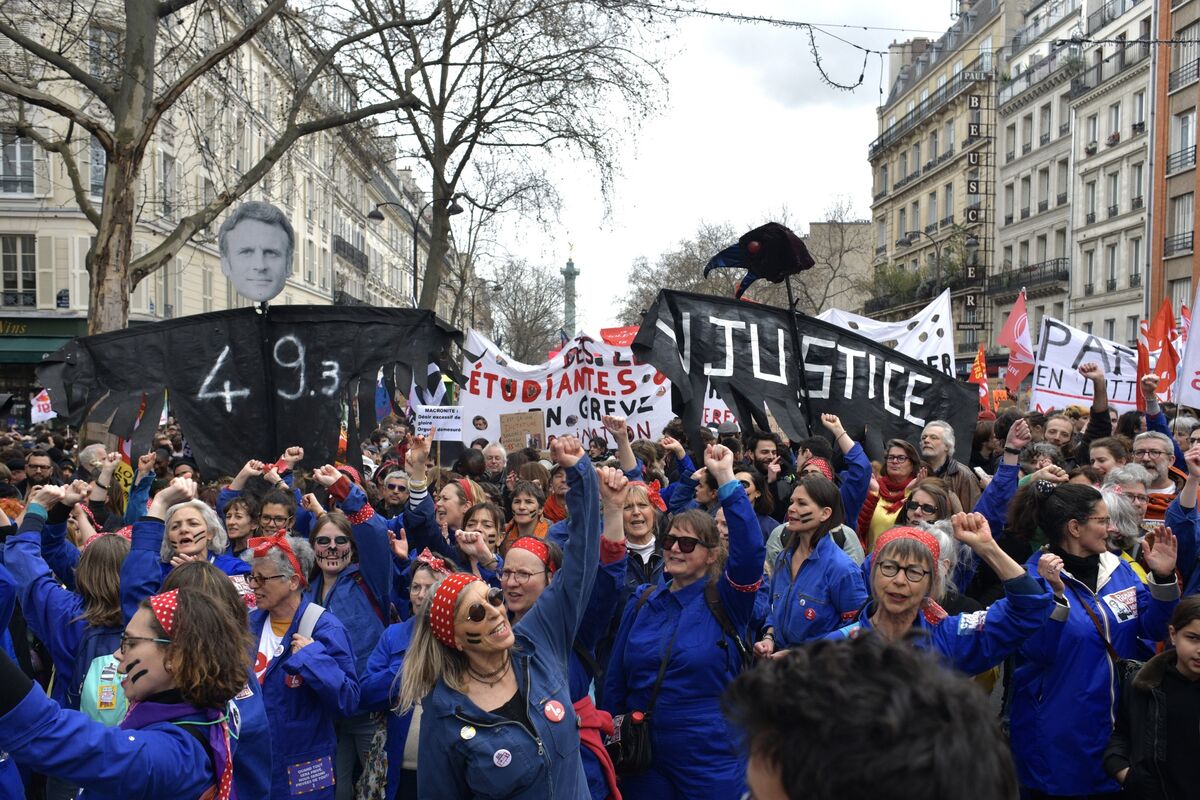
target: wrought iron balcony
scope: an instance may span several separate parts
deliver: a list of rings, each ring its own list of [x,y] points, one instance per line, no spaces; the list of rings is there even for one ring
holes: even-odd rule
[[[1090,34],[1122,16],[1126,12],[1146,0],[1110,0],[1098,10],[1088,15],[1086,33]]]
[[[1084,287],[1084,293],[1089,296],[1095,293],[1095,283],[1087,283]]]
[[[1047,211],[1049,207],[1049,200],[1042,200],[1038,202],[1037,210],[1038,208],[1038,213],[1043,213]]]
[[[1032,142],[1025,142],[1022,146],[1022,155],[1029,154],[1032,150],[1032,146],[1033,148]]]
[[[1043,146],[1047,144],[1051,141],[1051,134],[1048,132],[1041,134],[1039,141],[1039,145]]]
[[[1081,53],[1080,45],[1072,45],[1060,49],[1042,59],[1001,85],[998,95],[998,103],[1002,105],[1017,97],[1032,87],[1047,79],[1066,66],[1079,63],[1077,60]]]
[[[1182,253],[1191,252],[1193,248],[1193,243],[1194,231],[1189,231],[1165,237],[1164,244],[1164,257],[1170,257]]]
[[[1106,282],[1106,291],[1112,291],[1116,290],[1117,286],[1117,279],[1114,277],[1109,277]]]
[[[1083,95],[1122,73],[1127,69],[1146,61],[1150,53],[1149,42],[1141,40],[1133,40],[1107,58],[1072,79],[1069,95],[1072,99]],[[1113,2],[1127,2],[1130,0],[1113,0]]]
[[[988,294],[1016,293],[1022,288],[1031,288],[1056,284],[1068,284],[1070,277],[1069,271],[1070,261],[1066,258],[1055,258],[1017,269],[996,273],[988,277]]]
[[[1131,210],[1135,210],[1143,208],[1144,204],[1144,197],[1140,195],[1133,198],[1131,202]]]
[[[1141,272],[1136,272],[1131,274],[1129,278],[1129,286],[1132,288],[1137,288],[1141,286]]]
[[[1006,163],[1011,162],[1015,159],[1015,151],[1010,150],[1006,154]]]
[[[1091,224],[1095,223],[1096,219],[1096,211],[1091,211],[1086,214],[1085,220],[1085,224]]]
[[[369,261],[366,253],[339,235],[334,234],[332,238],[334,255],[344,259],[364,274],[369,274]]]
[[[1166,172],[1169,174],[1196,166],[1196,148],[1194,144],[1193,146],[1184,148],[1168,155],[1166,162]]]
[[[1200,79],[1200,59],[1194,59],[1172,71],[1169,76],[1169,92],[1173,92],[1199,79]]]
[[[1026,206],[1021,209],[1020,214],[1020,218],[1023,220],[1029,218],[1030,214],[1030,207]]]
[[[1110,218],[1115,216],[1119,213],[1119,209],[1117,204],[1112,204],[1107,207],[1107,216]]]
[[[1068,196],[1067,192],[1059,192],[1056,198],[1056,205],[1063,205],[1067,202]]]

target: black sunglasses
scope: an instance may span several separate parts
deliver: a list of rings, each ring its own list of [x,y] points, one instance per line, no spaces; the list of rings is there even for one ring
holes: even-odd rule
[[[663,537],[663,551],[670,551],[675,545],[683,554],[689,554],[693,552],[697,545],[708,547],[705,543],[694,537],[680,537],[673,534],[668,534]]]
[[[914,501],[907,501],[906,505],[907,511],[914,511],[919,509],[925,513],[932,515],[937,514],[938,510],[935,505],[921,503]]]
[[[486,617],[486,609],[483,603],[476,602],[471,604],[468,609],[467,615],[470,622],[481,623]],[[486,602],[494,607],[501,607],[503,603],[503,593],[501,589],[496,587],[491,587],[486,594]]]
[[[335,537],[323,536],[316,537],[314,541],[317,546],[326,547],[332,544],[339,546],[345,545],[350,543],[350,539],[346,536],[340,535]]]

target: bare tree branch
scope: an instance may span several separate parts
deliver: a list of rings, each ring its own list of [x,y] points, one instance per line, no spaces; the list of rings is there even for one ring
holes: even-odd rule
[[[105,105],[111,107],[115,101],[116,95],[112,88],[93,76],[86,70],[61,53],[57,52],[26,36],[5,20],[0,19],[0,34],[10,39],[23,49],[50,65],[62,71],[83,86]]]
[[[111,148],[113,141],[110,133],[100,121],[58,98],[32,88],[15,83],[10,80],[0,78],[0,94],[7,95],[53,112],[86,129],[107,145]]]
[[[71,185],[75,200],[82,212],[93,225],[100,227],[100,214],[90,199],[88,189],[85,185],[76,160],[70,148],[71,136],[71,127],[64,139],[52,140],[45,136],[33,126],[26,123],[22,117],[16,125],[17,134],[31,139],[46,151],[59,154],[63,160]]]

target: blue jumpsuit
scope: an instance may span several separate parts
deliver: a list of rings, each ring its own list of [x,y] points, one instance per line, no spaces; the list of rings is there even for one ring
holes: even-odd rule
[[[668,641],[674,640],[668,664],[650,723],[653,763],[649,771],[639,776],[621,778],[621,792],[626,800],[670,800],[674,798],[739,798],[745,790],[745,760],[739,751],[737,732],[727,724],[720,710],[720,695],[741,669],[740,657],[704,600],[706,579],[698,580],[674,592],[669,584],[657,588],[639,610],[635,599],[627,605],[608,665],[604,706],[615,715],[645,709]],[[718,495],[729,527],[729,556],[724,574],[717,577],[720,599],[735,629],[747,629],[763,574],[765,548],[757,518],[741,485],[733,480],[719,488]]]

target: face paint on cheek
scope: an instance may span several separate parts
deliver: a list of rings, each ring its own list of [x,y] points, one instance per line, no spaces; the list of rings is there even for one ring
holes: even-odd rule
[[[813,512],[809,511],[808,512],[804,512],[798,516],[798,521],[802,523],[806,523],[811,522],[814,518]]]
[[[126,672],[132,685],[134,683],[148,673],[148,669],[144,669],[135,673],[134,670],[140,663],[140,659],[137,659],[129,664]]]
[[[467,643],[473,645],[479,645],[482,641],[482,636],[478,635],[467,635],[465,639]]]

